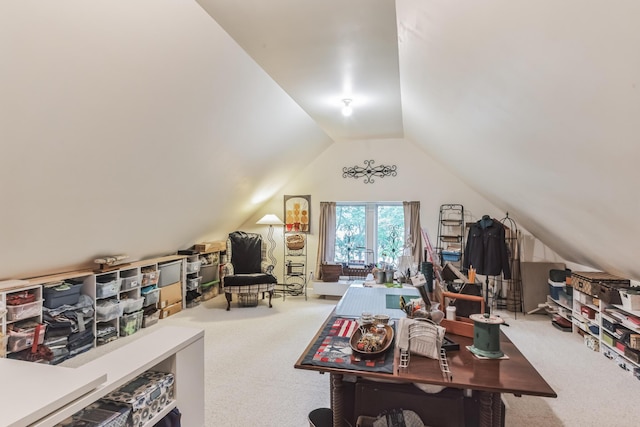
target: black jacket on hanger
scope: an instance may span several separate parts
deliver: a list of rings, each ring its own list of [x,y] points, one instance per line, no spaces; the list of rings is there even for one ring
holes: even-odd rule
[[[505,238],[505,232],[503,224],[494,219],[484,218],[470,226],[464,254],[463,268],[468,268],[472,265],[476,270],[477,274],[492,276],[497,276],[502,273],[504,279],[511,279],[510,263]]]

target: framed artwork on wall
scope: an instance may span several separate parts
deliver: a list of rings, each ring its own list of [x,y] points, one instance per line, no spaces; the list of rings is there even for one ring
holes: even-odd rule
[[[310,195],[284,195],[284,202],[285,232],[297,232],[310,233]]]

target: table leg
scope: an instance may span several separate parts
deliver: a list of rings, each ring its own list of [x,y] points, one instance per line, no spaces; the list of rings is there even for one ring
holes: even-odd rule
[[[479,427],[500,427],[501,425],[502,414],[501,397],[500,393],[494,393],[482,391],[483,392],[479,392],[480,408],[480,418]]]
[[[343,385],[342,381],[344,376],[341,374],[330,373],[331,391],[331,408],[333,412],[333,427],[343,427]]]

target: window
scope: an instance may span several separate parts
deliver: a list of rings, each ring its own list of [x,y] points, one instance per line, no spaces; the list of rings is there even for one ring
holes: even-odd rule
[[[350,264],[397,263],[397,257],[402,254],[404,239],[404,210],[401,202],[378,202],[356,203],[345,202],[336,204],[336,234],[335,261]]]

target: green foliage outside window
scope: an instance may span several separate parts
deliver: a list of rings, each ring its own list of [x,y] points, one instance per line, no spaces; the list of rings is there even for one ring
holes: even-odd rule
[[[402,252],[404,241],[404,213],[402,204],[361,203],[363,204],[336,205],[336,235],[335,262],[356,263],[396,264],[398,257]],[[374,224],[372,230],[368,230],[367,224]]]

